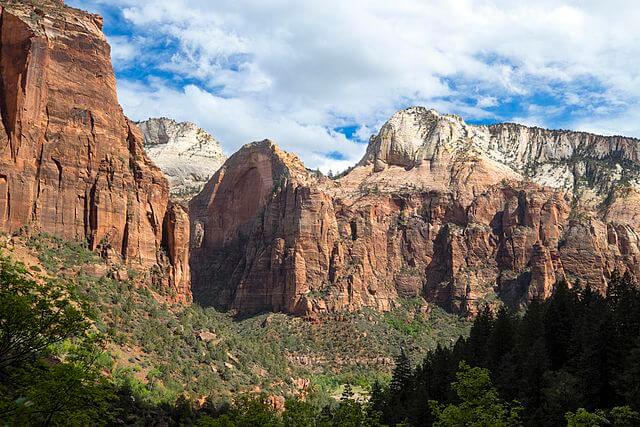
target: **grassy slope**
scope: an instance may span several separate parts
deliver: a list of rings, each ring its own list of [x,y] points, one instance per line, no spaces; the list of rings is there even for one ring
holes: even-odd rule
[[[343,382],[351,382],[364,391],[375,378],[387,377],[393,367],[392,359],[403,346],[418,360],[428,350],[438,343],[449,344],[460,335],[468,333],[469,323],[434,307],[426,314],[420,309],[425,303],[421,300],[406,300],[402,307],[384,314],[368,310],[325,319],[322,323],[316,324],[282,314],[266,314],[239,321],[234,320],[230,315],[196,305],[185,307],[168,305],[161,294],[147,287],[150,272],[142,274],[130,271],[128,280],[115,280],[112,272],[122,266],[109,265],[82,246],[44,235],[28,237],[14,236],[9,245],[16,258],[37,257],[40,265],[31,265],[32,270],[64,279],[97,310],[99,320],[95,326],[109,336],[109,355],[103,363],[107,372],[119,382],[128,383],[141,398],[155,402],[172,401],[183,391],[195,398],[209,395],[215,401],[225,400],[236,392],[260,390],[285,396],[298,390],[297,379],[308,379],[314,394],[326,396],[336,391]]]

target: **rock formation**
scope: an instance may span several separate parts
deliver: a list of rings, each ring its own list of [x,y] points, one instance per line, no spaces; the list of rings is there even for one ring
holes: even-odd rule
[[[115,79],[110,60],[110,49],[101,30],[102,18],[63,5],[62,0],[19,1],[1,0],[0,6],[0,109],[2,120],[0,127],[0,231],[11,232],[25,226],[71,240],[86,241],[91,248],[102,252],[105,256],[122,258],[132,266],[147,268],[158,265],[168,273],[161,278],[164,285],[174,288],[178,300],[190,300],[187,237],[189,233],[186,214],[179,206],[169,204],[168,184],[162,173],[145,155],[140,130],[124,116],[116,96]]]
[[[455,312],[472,315],[481,303],[501,300],[514,307],[549,295],[556,280],[581,281],[603,291],[606,279],[615,268],[640,276],[640,178],[639,141],[631,138],[598,136],[580,132],[554,131],[511,124],[471,127],[460,118],[417,107],[397,112],[371,140],[363,160],[345,175],[333,181],[306,170],[297,157],[282,151],[270,140],[249,144],[229,158],[190,204],[193,286],[195,299],[246,315],[262,311],[282,311],[306,316],[365,307],[387,310],[401,298],[420,295]]]
[[[205,131],[190,122],[179,123],[171,119],[165,118],[155,118],[137,123],[144,137],[144,147],[149,157],[165,174],[169,180],[171,195],[178,200],[187,201],[201,190],[204,185],[224,162],[226,158],[218,141]]]

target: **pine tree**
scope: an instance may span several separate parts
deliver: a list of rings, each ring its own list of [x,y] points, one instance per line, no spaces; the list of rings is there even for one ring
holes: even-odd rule
[[[556,284],[554,293],[547,303],[547,307],[545,313],[545,335],[546,347],[548,351],[551,369],[556,370],[562,368],[568,359],[569,346],[571,342],[573,331],[577,301],[577,295],[575,291],[569,288],[565,281],[561,281]]]
[[[413,394],[413,383],[411,363],[403,347],[395,361],[395,367],[389,387],[388,396],[388,404],[383,413],[383,421],[388,424],[394,425],[405,421],[408,417],[408,409],[410,405],[410,400]]]
[[[517,382],[518,394],[516,398],[525,405],[525,417],[532,417],[541,404],[541,379],[548,368],[549,364],[545,340],[545,305],[538,300],[533,300],[529,304],[519,324],[516,340],[517,368],[520,374],[520,378]]]
[[[469,337],[466,343],[466,353],[463,359],[475,366],[479,366],[486,367],[488,360],[488,341],[491,334],[494,323],[494,317],[488,305],[485,305],[475,318]]]
[[[345,383],[343,391],[341,397],[341,401],[353,400],[354,395],[351,384],[349,383]]]
[[[492,370],[496,370],[501,366],[503,358],[511,351],[513,350],[515,338],[514,334],[515,324],[515,319],[507,308],[503,306],[499,310],[487,341],[488,349],[488,367]]]
[[[384,411],[386,403],[387,395],[385,388],[383,388],[382,384],[376,379],[373,384],[371,390],[370,396],[369,403],[371,410],[377,412],[381,413]]]
[[[581,293],[576,315],[574,330],[571,341],[571,346],[569,350],[570,358],[568,362],[569,366],[580,380],[582,392],[585,400],[584,404],[589,408],[606,407],[613,403],[611,399],[615,396],[611,391],[607,377],[607,368],[608,342],[610,338],[609,327],[609,311],[605,302],[601,295],[593,291],[590,287],[586,287]]]
[[[410,385],[412,373],[411,364],[409,359],[403,347],[401,350],[395,361],[395,366],[391,382],[389,387],[391,394],[403,393]]]

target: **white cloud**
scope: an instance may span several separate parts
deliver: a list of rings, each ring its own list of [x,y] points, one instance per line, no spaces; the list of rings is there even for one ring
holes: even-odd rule
[[[496,97],[492,96],[482,96],[477,99],[476,104],[477,108],[483,108],[494,107],[498,105],[499,105],[498,100]]]
[[[123,36],[113,36],[108,39],[111,49],[111,57],[115,68],[127,68],[135,58],[138,52],[137,48],[129,37]]]
[[[143,120],[150,117],[167,116],[183,121],[193,121],[211,132],[217,139],[221,141],[226,152],[230,154],[246,143],[267,138],[275,140],[283,149],[299,154],[305,161],[309,167],[318,167],[325,172],[329,170],[337,171],[347,167],[363,155],[366,146],[348,140],[341,134],[329,131],[323,126],[312,124],[304,125],[283,115],[276,115],[263,109],[261,104],[245,99],[219,97],[190,84],[181,90],[168,88],[163,81],[155,80],[148,85],[124,80],[119,83],[119,95],[121,103],[127,106],[127,113],[133,120]],[[326,154],[333,152],[342,152],[348,160],[335,160],[328,158]]]
[[[356,135],[363,140],[398,108],[410,104],[424,104],[473,119],[519,119],[540,125],[572,124],[586,127],[585,115],[596,115],[594,130],[623,125],[616,117],[638,122],[637,110],[629,107],[640,101],[640,26],[640,6],[626,1],[524,0],[394,0],[328,0],[318,1],[282,0],[100,0],[91,4],[84,0],[70,0],[93,10],[101,4],[120,8],[134,34],[142,34],[150,40],[171,40],[172,55],[158,59],[155,67],[197,81],[179,89],[163,81],[151,80],[142,85],[125,82],[120,83],[120,96],[126,112],[135,117],[169,115],[198,122],[227,144],[228,152],[251,140],[271,137],[300,155],[310,167],[337,167],[357,160],[364,148],[330,131],[334,127],[356,123],[360,125]],[[115,66],[134,63],[144,49],[144,43],[125,43],[132,38],[112,38]],[[500,105],[516,98],[533,104],[516,112],[501,111]],[[539,94],[559,100],[557,110],[535,106]],[[320,153],[342,152],[347,161],[333,161]],[[626,126],[629,132],[640,136],[640,129]]]

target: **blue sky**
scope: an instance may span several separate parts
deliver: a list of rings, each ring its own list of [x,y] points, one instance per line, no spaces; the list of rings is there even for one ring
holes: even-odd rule
[[[462,116],[467,122],[481,124],[510,121],[547,127],[583,130],[599,133],[640,136],[640,28],[640,7],[631,2],[564,1],[402,0],[339,0],[307,1],[271,0],[67,0],[68,4],[103,15],[118,82],[119,97],[127,115],[136,120],[164,116],[196,122],[221,141],[228,154],[245,143],[266,138],[274,139],[285,149],[298,153],[309,167],[338,171],[360,160],[368,139],[396,110],[415,104]]]

